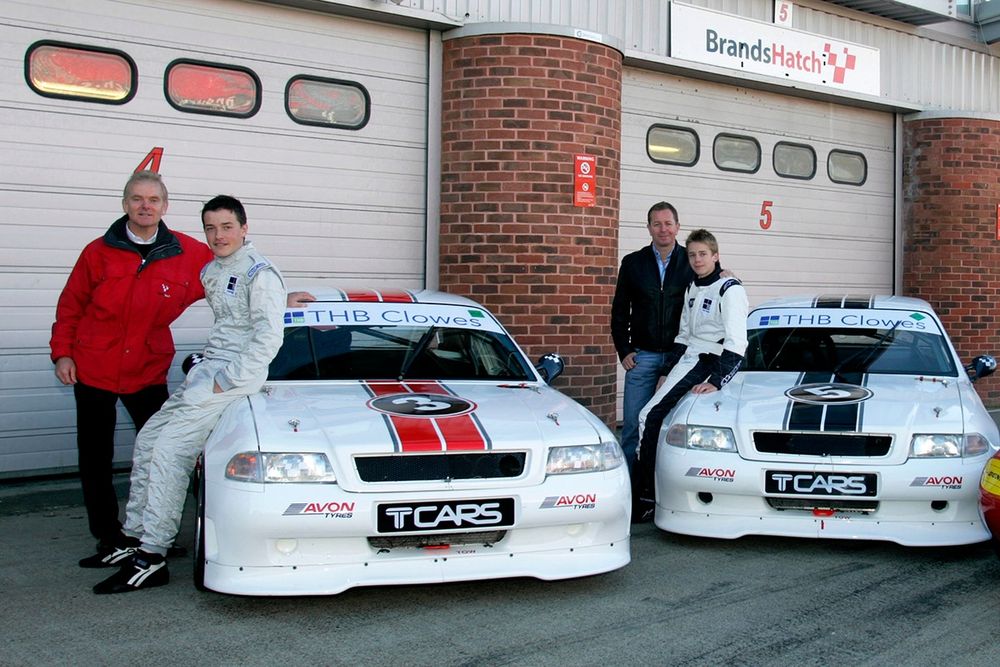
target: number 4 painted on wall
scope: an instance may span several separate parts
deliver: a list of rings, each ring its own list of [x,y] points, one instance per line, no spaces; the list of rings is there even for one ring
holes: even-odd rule
[[[163,151],[163,147],[154,147],[144,158],[136,168],[136,172],[147,169],[158,174]]]

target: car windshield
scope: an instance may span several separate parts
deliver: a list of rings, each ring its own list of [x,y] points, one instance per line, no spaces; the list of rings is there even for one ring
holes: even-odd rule
[[[501,332],[431,326],[305,325],[286,327],[282,346],[269,368],[269,380],[385,380],[418,379],[530,381],[536,379],[523,357],[509,337]]]
[[[845,327],[769,327],[749,330],[748,346],[743,369],[751,371],[850,373],[957,376],[957,370],[943,335],[891,327],[877,328]]]

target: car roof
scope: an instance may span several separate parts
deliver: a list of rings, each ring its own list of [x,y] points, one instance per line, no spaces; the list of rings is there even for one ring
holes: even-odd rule
[[[398,288],[339,288],[302,286],[298,289],[309,292],[316,297],[317,302],[413,303],[464,306],[483,308],[480,304],[468,298],[440,291],[423,289],[418,290]]]
[[[889,295],[856,294],[840,293],[826,293],[820,294],[789,296],[770,299],[756,306],[753,310],[776,308],[835,308],[858,309],[917,310],[934,312],[929,303],[919,298]]]

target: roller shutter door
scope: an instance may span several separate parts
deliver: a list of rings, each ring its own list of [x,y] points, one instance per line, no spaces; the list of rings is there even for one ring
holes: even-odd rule
[[[56,383],[48,356],[48,340],[57,297],[81,249],[121,214],[121,186],[154,146],[164,149],[159,169],[171,193],[167,225],[200,238],[200,204],[219,192],[236,195],[247,205],[252,240],[281,268],[291,288],[308,284],[423,286],[425,276],[428,34],[424,31],[251,2],[205,1],[134,2],[38,0],[3,4],[0,15],[0,341],[0,477],[76,466],[73,392]],[[134,61],[139,77],[135,96],[125,104],[113,105],[40,96],[25,83],[25,52],[42,39],[123,51]],[[164,89],[165,68],[179,59],[246,68],[260,79],[260,111],[246,118],[181,112],[166,101]],[[356,130],[295,123],[285,109],[285,85],[298,76],[349,82],[365,89],[371,101],[368,123]],[[201,346],[212,316],[203,302],[189,310],[173,327],[179,358]],[[115,461],[130,461],[132,433],[126,412],[120,412]],[[174,369],[171,386],[180,379]]]
[[[798,98],[642,70],[626,69],[624,76],[620,256],[649,243],[644,217],[650,205],[664,199],[675,205],[680,213],[679,242],[693,229],[705,227],[719,238],[722,263],[744,280],[752,305],[773,296],[814,292],[892,293],[894,274],[894,194],[895,172],[894,118],[893,114]],[[647,151],[647,133],[657,125],[693,131],[700,141],[700,155],[693,167],[653,162]],[[713,142],[719,134],[753,138],[761,148],[760,168],[755,174],[721,170],[713,161]],[[813,147],[816,157],[815,175],[810,179],[780,178],[775,172],[772,159],[775,146],[781,143]],[[864,184],[850,185],[831,181],[826,164],[831,153],[863,156],[867,169]]]

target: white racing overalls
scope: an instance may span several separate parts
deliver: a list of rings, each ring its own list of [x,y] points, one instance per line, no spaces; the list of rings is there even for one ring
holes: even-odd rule
[[[204,352],[205,360],[192,368],[184,381],[155,415],[151,417],[136,438],[130,491],[123,533],[139,538],[146,552],[165,554],[179,528],[191,470],[211,431],[228,405],[260,390],[267,378],[268,366],[282,343],[286,291],[281,274],[247,242],[231,256],[214,260],[203,269],[201,277],[207,300],[215,317]],[[213,393],[216,382],[223,392]]]
[[[708,382],[720,389],[737,373],[747,346],[746,320],[748,313],[748,299],[742,284],[736,278],[720,278],[720,268],[708,276],[694,280],[686,290],[679,331],[665,365],[670,370],[665,380],[639,414],[640,443],[638,457],[639,470],[637,490],[642,499],[652,500],[653,484],[657,443],[664,420],[676,404],[697,384]]]

